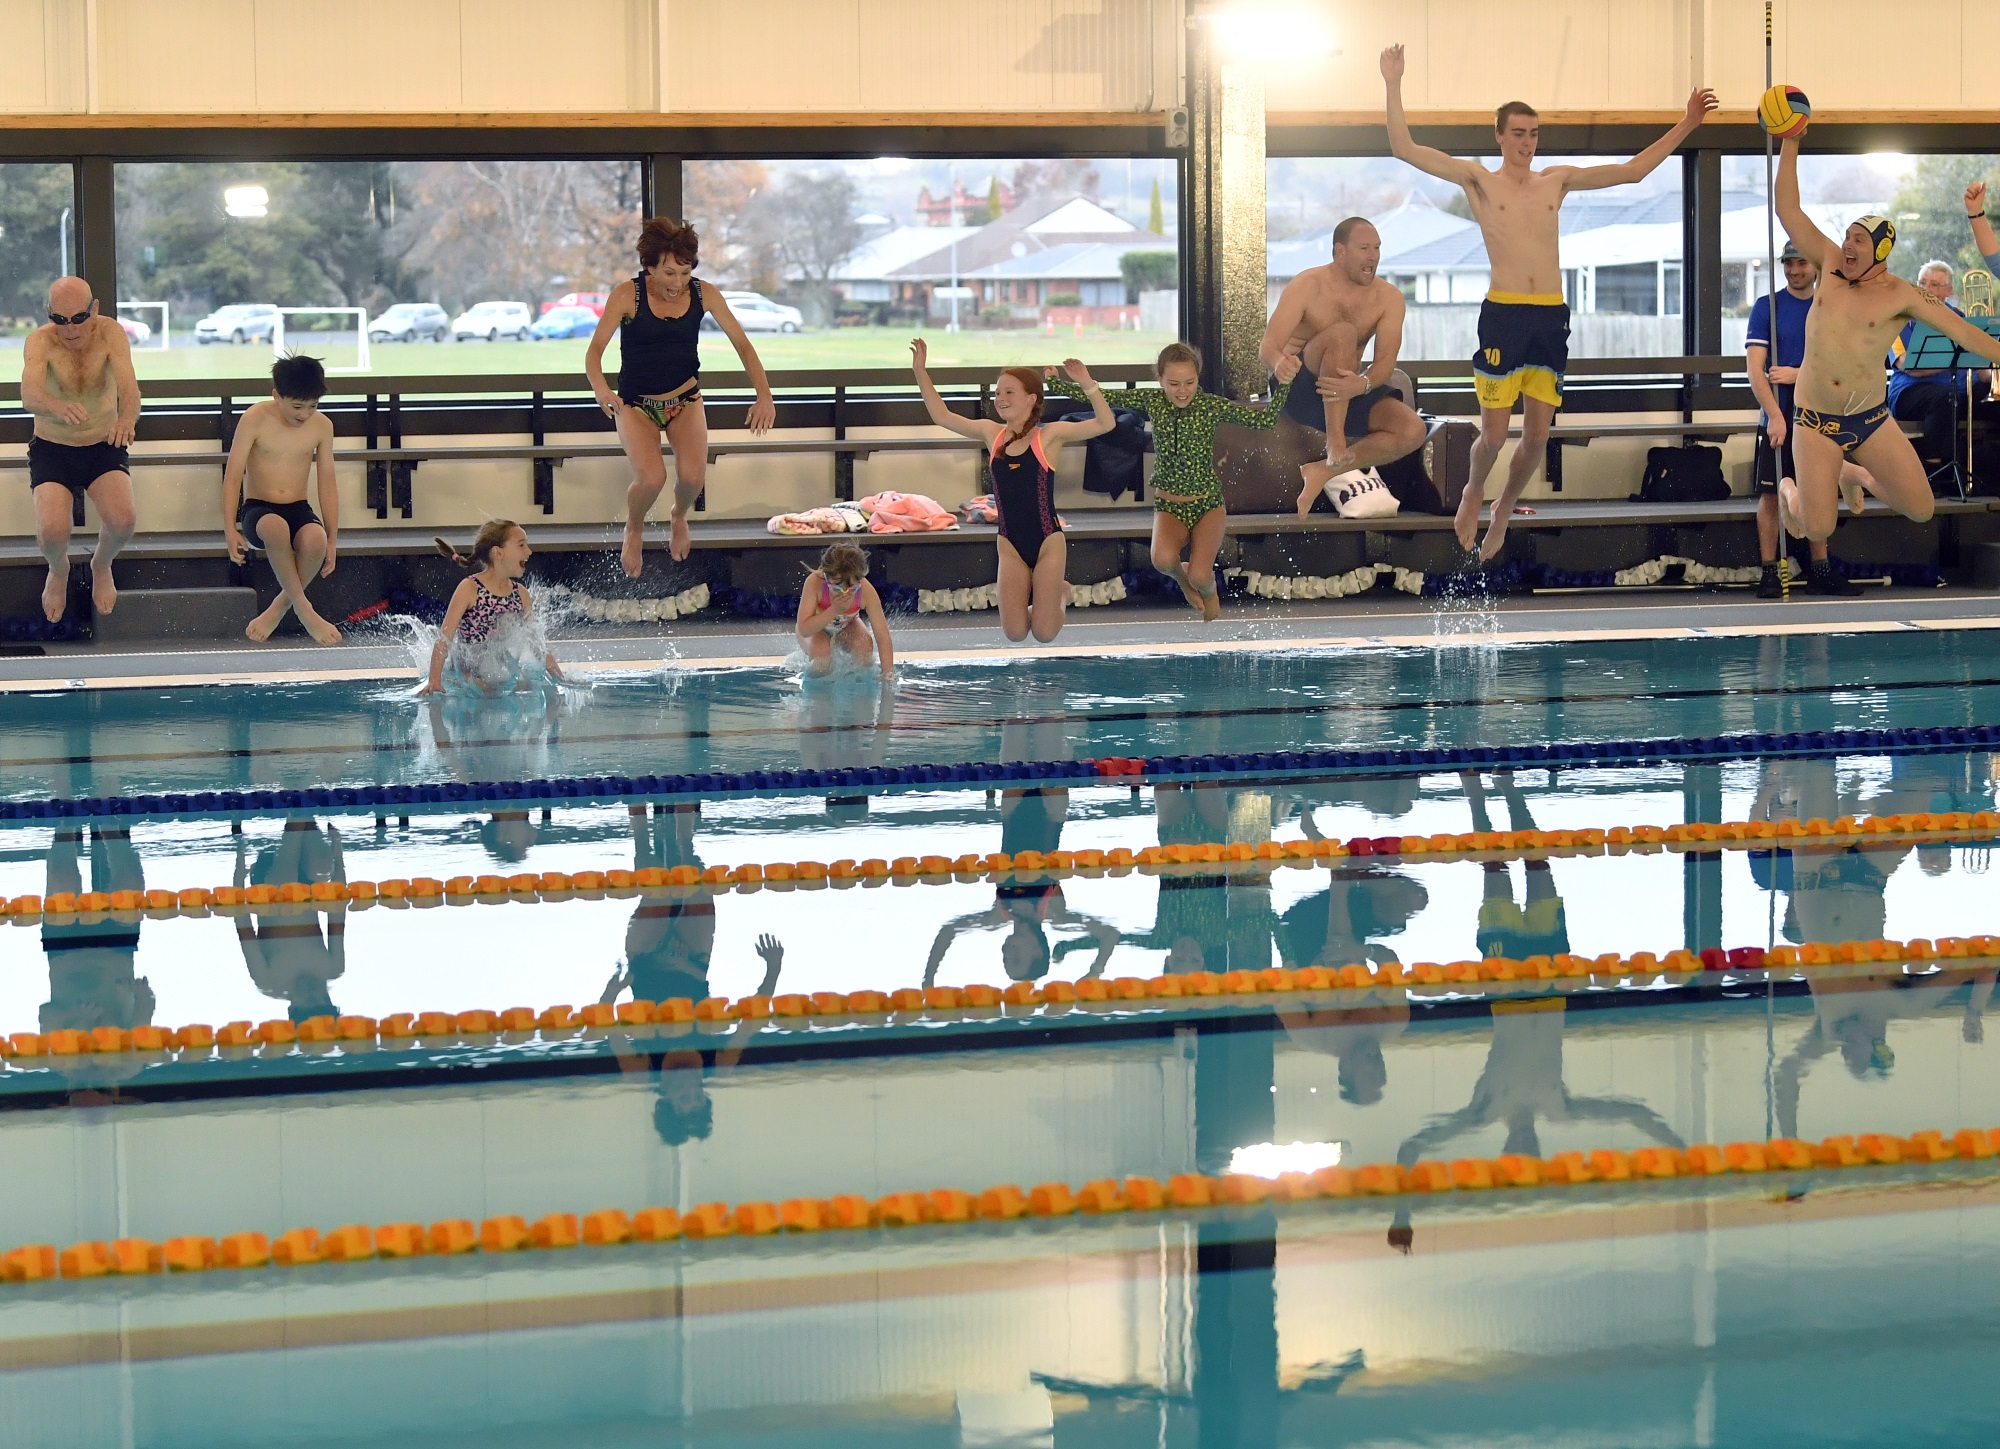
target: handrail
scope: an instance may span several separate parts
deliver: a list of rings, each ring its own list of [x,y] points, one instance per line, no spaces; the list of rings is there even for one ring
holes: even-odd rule
[[[540,393],[588,397],[591,388],[580,371],[557,373],[491,373],[420,375],[329,375],[327,396],[340,398],[397,395],[404,397]],[[771,370],[767,375],[774,390],[803,389],[911,387],[910,368],[886,368]],[[141,392],[147,398],[182,398],[245,397],[266,391],[269,379],[250,375],[207,379],[141,379]],[[944,386],[975,386],[992,383],[998,367],[942,367],[929,369],[933,380]],[[1093,365],[1093,373],[1104,381],[1125,382],[1151,380],[1153,364],[1140,362]],[[749,390],[751,385],[747,372],[703,372],[703,392]],[[18,381],[0,381],[0,402],[19,402],[21,390]]]
[[[339,374],[328,377],[329,397],[492,395],[496,393],[589,395],[589,387],[579,370],[556,373],[516,373],[364,376]],[[1572,358],[1566,370],[1570,376],[1650,377],[1737,374],[1745,369],[1741,355],[1634,358]],[[774,370],[768,373],[773,390],[907,388],[913,376],[907,367],[834,369],[828,368]],[[155,399],[241,397],[263,392],[267,384],[264,378],[253,375],[226,378],[141,380],[142,394]],[[1472,375],[1469,360],[1407,360],[1398,365],[1413,378],[1460,378]],[[944,386],[974,386],[992,382],[996,367],[941,367],[930,369],[933,380]],[[1093,372],[1107,382],[1144,382],[1154,375],[1150,362],[1093,365]],[[730,392],[750,389],[748,374],[736,372],[704,372],[703,391]],[[0,402],[19,403],[20,389],[18,381],[0,381]],[[1023,333],[1025,352],[1036,351],[1024,339],[1040,340],[1039,334]]]

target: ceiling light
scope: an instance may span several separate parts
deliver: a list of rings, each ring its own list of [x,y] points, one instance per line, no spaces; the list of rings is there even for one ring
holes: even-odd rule
[[[223,191],[224,209],[229,216],[243,218],[261,218],[268,214],[268,192],[264,186],[252,184],[228,187]]]

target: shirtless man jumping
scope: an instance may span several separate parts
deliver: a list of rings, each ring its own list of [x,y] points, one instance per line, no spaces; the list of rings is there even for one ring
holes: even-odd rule
[[[1402,45],[1384,50],[1380,63],[1387,90],[1387,122],[1392,154],[1422,171],[1463,187],[1489,256],[1490,288],[1479,318],[1475,380],[1481,411],[1481,433],[1473,447],[1469,477],[1456,514],[1456,536],[1469,553],[1474,547],[1486,478],[1505,443],[1515,399],[1522,400],[1523,430],[1478,556],[1485,562],[1501,550],[1514,506],[1545,451],[1567,363],[1568,322],[1558,250],[1558,211],[1566,194],[1639,182],[1659,166],[1717,105],[1712,90],[1692,91],[1682,121],[1629,162],[1608,166],[1532,168],[1538,142],[1538,113],[1520,101],[1510,102],[1497,109],[1495,131],[1503,162],[1497,171],[1414,142],[1405,117],[1400,88],[1406,62]]]
[[[86,494],[98,510],[100,532],[92,558],[93,602],[96,612],[110,614],[118,599],[110,565],[135,531],[136,519],[128,453],[142,404],[126,335],[115,320],[101,315],[88,283],[77,276],[60,277],[49,289],[48,322],[28,335],[23,349],[22,404],[35,418],[28,455],[39,548],[49,567],[41,604],[50,623],[60,622],[66,610],[69,548],[75,494]]]
[[[245,628],[247,638],[266,642],[288,611],[295,611],[313,641],[324,646],[341,641],[337,627],[318,613],[304,594],[309,580],[334,573],[337,547],[338,503],[331,422],[318,408],[327,386],[323,365],[316,358],[294,355],[279,359],[272,367],[273,396],[248,408],[238,423],[223,478],[222,504],[225,539],[231,562],[242,564],[248,551],[265,553],[280,587],[280,595]],[[319,516],[307,500],[308,480],[316,475]]]
[[[1270,318],[1260,348],[1260,360],[1270,370],[1286,355],[1300,355],[1302,366],[1284,407],[1284,415],[1315,433],[1327,427],[1327,458],[1303,465],[1299,512],[1305,515],[1329,480],[1343,472],[1393,461],[1424,445],[1426,425],[1388,386],[1401,345],[1406,302],[1398,289],[1375,275],[1381,254],[1381,236],[1365,218],[1349,217],[1334,229],[1332,263],[1306,269],[1287,283]],[[1360,369],[1360,355],[1372,336],[1374,355],[1365,372]]]
[[[1834,533],[1843,464],[1850,460],[1866,470],[1865,487],[1902,515],[1919,522],[1932,518],[1935,500],[1925,470],[1912,444],[1889,415],[1883,357],[1906,320],[1920,320],[1975,354],[2000,363],[2000,343],[1922,289],[1890,274],[1885,265],[1897,238],[1892,220],[1867,215],[1850,224],[1838,245],[1821,233],[1800,206],[1797,160],[1802,130],[1782,142],[1774,199],[1779,220],[1797,248],[1820,267],[1824,277],[1807,317],[1804,359],[1796,379],[1793,442],[1797,479],[1779,481],[1780,513],[1791,535],[1820,541]]]

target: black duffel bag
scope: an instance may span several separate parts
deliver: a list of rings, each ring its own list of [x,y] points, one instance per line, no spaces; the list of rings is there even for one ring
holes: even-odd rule
[[[1731,491],[1721,469],[1722,449],[1711,445],[1691,444],[1682,446],[1662,446],[1649,449],[1640,489],[1634,497],[1636,501],[1652,503],[1685,503],[1721,501],[1731,497]]]

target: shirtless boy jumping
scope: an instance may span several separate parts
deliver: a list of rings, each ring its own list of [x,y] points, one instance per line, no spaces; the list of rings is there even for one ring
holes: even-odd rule
[[[1520,101],[1506,103],[1496,113],[1495,135],[1503,158],[1497,171],[1414,142],[1405,117],[1400,86],[1406,65],[1402,45],[1384,50],[1380,63],[1387,90],[1387,122],[1392,154],[1422,171],[1463,187],[1489,256],[1490,287],[1479,317],[1475,383],[1481,410],[1481,432],[1472,449],[1469,477],[1456,514],[1456,536],[1469,553],[1474,546],[1485,480],[1505,443],[1514,401],[1522,400],[1523,430],[1478,557],[1485,562],[1501,550],[1514,506],[1545,451],[1567,364],[1568,320],[1558,250],[1558,212],[1566,194],[1639,182],[1657,168],[1717,105],[1712,90],[1692,91],[1682,121],[1630,161],[1612,166],[1532,168],[1538,142],[1538,113]]]
[[[1905,517],[1921,522],[1933,517],[1935,498],[1915,449],[1889,414],[1883,357],[1907,318],[1922,321],[1971,352],[2000,363],[2000,341],[1971,324],[1923,289],[1890,274],[1885,264],[1897,238],[1892,220],[1867,215],[1850,224],[1838,245],[1821,233],[1801,208],[1797,166],[1801,130],[1782,141],[1774,198],[1778,217],[1796,248],[1821,268],[1823,278],[1807,317],[1804,359],[1796,378],[1792,440],[1797,479],[1779,479],[1780,515],[1789,534],[1820,541],[1834,533],[1844,462],[1851,461],[1866,470],[1865,487]]]
[[[28,457],[39,549],[49,568],[41,602],[48,621],[58,624],[66,613],[69,546],[76,495],[87,495],[98,511],[99,533],[92,559],[93,603],[97,613],[111,613],[118,598],[110,565],[134,533],[136,517],[128,454],[142,405],[128,340],[117,321],[101,314],[88,282],[71,276],[57,279],[48,292],[48,322],[25,338],[21,389],[23,406],[35,416]]]
[[[273,397],[248,407],[238,424],[224,474],[222,497],[223,523],[230,559],[240,565],[249,550],[266,554],[282,593],[247,625],[245,633],[252,641],[267,641],[288,611],[295,610],[311,638],[322,646],[340,642],[339,630],[315,610],[305,595],[306,579],[331,575],[335,569],[338,517],[332,425],[317,406],[326,389],[324,366],[315,358],[293,355],[278,360],[272,367]],[[315,466],[322,522],[305,498]]]

